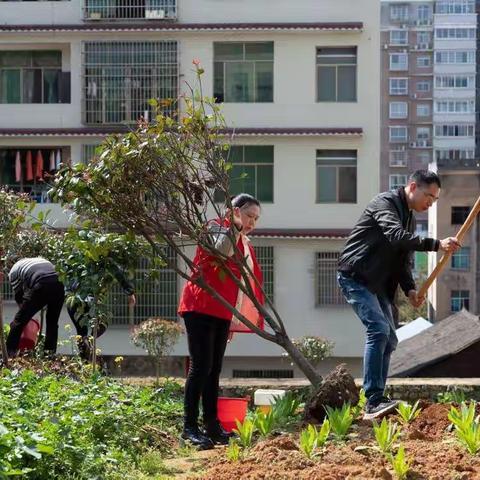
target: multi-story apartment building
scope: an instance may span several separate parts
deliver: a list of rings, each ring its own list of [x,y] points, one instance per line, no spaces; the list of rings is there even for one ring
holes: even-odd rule
[[[391,188],[405,183],[408,173],[418,168],[438,169],[443,185],[441,199],[430,213],[428,220],[430,234],[441,237],[455,234],[478,196],[478,166],[475,137],[476,123],[477,27],[476,0],[413,0],[409,1],[383,0],[382,5],[382,116],[383,120],[382,141],[382,188]],[[478,312],[476,270],[478,259],[476,246],[479,233],[473,229],[461,250],[457,252],[430,292],[430,319],[442,319],[463,306]],[[429,266],[431,270],[437,260],[436,255],[429,254]],[[421,218],[420,229],[427,233],[426,216]]]
[[[76,162],[87,161],[95,146],[110,132],[121,132],[141,116],[150,117],[148,99],[175,97],[194,77],[192,60],[197,58],[205,69],[203,84],[205,95],[214,95],[222,105],[228,124],[235,128],[233,172],[247,172],[248,182],[234,182],[234,188],[254,193],[262,203],[262,218],[253,239],[265,273],[266,285],[284,319],[292,338],[308,334],[324,336],[335,343],[334,358],[346,360],[358,375],[363,347],[363,329],[349,306],[345,305],[336,285],[336,260],[345,238],[366,203],[379,189],[380,89],[379,52],[379,1],[306,0],[297,5],[287,0],[260,3],[254,0],[220,2],[213,0],[67,0],[30,2],[8,1],[0,2],[0,181],[31,194],[52,208],[42,183],[34,171],[38,156],[54,172],[57,160]],[[114,291],[112,305],[115,311],[114,323],[100,342],[104,355],[141,355],[129,342],[129,324],[154,315],[176,318],[176,305],[182,285],[172,272],[163,271],[160,283],[139,282],[135,317],[129,320],[121,293]],[[227,349],[224,374],[231,375],[292,375],[293,369],[277,347],[253,335],[237,335]],[[174,356],[187,355],[184,340],[175,349]],[[59,225],[66,223],[57,205],[52,206]],[[18,161],[25,173],[18,177],[14,168]],[[7,316],[12,314],[13,304],[7,310]]]

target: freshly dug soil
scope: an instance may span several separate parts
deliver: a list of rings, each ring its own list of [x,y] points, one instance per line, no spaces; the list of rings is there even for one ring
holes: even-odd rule
[[[382,453],[374,448],[376,444],[371,422],[359,421],[354,426],[346,442],[329,441],[319,455],[310,460],[299,450],[298,443],[299,434],[283,434],[257,443],[243,459],[237,462],[227,461],[224,448],[215,451],[215,455],[210,456],[203,472],[188,478],[219,480],[243,479],[248,480],[363,480],[377,479],[392,480],[396,478],[390,465]],[[455,435],[448,430],[449,423],[447,415],[451,405],[424,403],[422,412],[412,424],[402,428],[401,442],[405,447],[407,457],[414,459],[408,476],[408,480],[480,480],[480,456],[471,456],[457,441]],[[393,414],[390,418],[396,421],[397,417]]]

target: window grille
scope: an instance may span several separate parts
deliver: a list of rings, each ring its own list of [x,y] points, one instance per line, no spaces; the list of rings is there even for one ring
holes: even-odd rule
[[[255,246],[255,253],[263,274],[264,290],[273,303],[274,299],[274,246]]]
[[[127,325],[132,323],[137,324],[151,317],[160,317],[173,320],[177,319],[178,293],[177,274],[173,270],[166,267],[162,268],[159,273],[159,277],[154,279],[147,277],[148,265],[148,259],[142,259],[139,264],[132,282],[134,284],[137,303],[133,310],[133,318],[130,320],[128,310],[127,297],[118,283],[114,284],[108,300],[108,304],[112,313],[112,325]],[[170,250],[167,254],[172,261],[176,261],[176,255],[174,251]]]
[[[141,19],[152,20],[175,19],[177,15],[177,11],[176,0],[85,0],[84,7],[84,18],[88,20],[99,20],[108,21],[120,19],[121,20],[137,20]]]
[[[317,293],[316,297],[317,301],[317,306],[332,305],[344,305],[346,302],[337,283],[337,275],[339,252],[318,252],[316,255],[316,267]]]
[[[149,99],[157,99],[164,114],[174,115],[178,93],[178,46],[176,41],[110,41],[108,42],[83,42],[83,63],[84,69],[83,90],[83,120],[87,125],[134,123],[141,117],[150,120],[156,111],[149,104]]]
[[[232,373],[233,378],[294,378],[294,374],[293,370],[248,370],[234,369]]]

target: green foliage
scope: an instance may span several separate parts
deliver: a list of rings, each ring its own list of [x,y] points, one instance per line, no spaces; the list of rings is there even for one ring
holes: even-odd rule
[[[442,392],[437,395],[437,403],[455,403],[460,404],[466,402],[466,395],[464,391],[455,387],[451,388],[453,389],[447,388],[446,392]]]
[[[412,462],[412,459],[408,459],[405,454],[405,450],[403,445],[400,445],[396,455],[390,454],[388,458],[394,470],[397,480],[406,480],[408,474],[410,470]]]
[[[233,431],[239,435],[239,441],[243,448],[249,448],[252,443],[252,439],[255,428],[255,422],[246,417],[243,423],[237,420],[236,421],[237,428]]]
[[[341,409],[335,408],[336,409],[326,406],[326,410],[329,421],[330,422],[331,430],[336,439],[340,440],[344,440],[353,422],[354,418],[353,412],[351,407],[349,403],[344,403]]]
[[[242,451],[236,439],[230,438],[229,440],[229,444],[226,450],[226,455],[228,460],[232,462],[235,462],[241,459],[242,455]]]
[[[298,417],[298,411],[301,405],[301,401],[295,393],[296,392],[288,391],[282,396],[274,396],[274,402],[272,406],[272,410],[276,426],[282,427],[293,421],[295,421]]]
[[[304,356],[307,359],[314,365],[318,365],[321,361],[330,356],[335,344],[332,342],[320,336],[306,336],[293,340],[293,343]]]
[[[383,453],[387,453],[391,451],[401,432],[398,428],[398,423],[392,423],[390,419],[387,424],[385,417],[379,426],[374,420],[373,425],[374,435],[380,449]]]
[[[315,426],[310,423],[306,428],[301,431],[300,436],[300,448],[303,453],[310,459],[313,455],[314,451],[316,447],[316,444],[318,433]]]
[[[154,361],[156,370],[157,382],[159,378],[160,360],[170,353],[177,341],[179,337],[183,332],[183,327],[174,321],[157,318],[150,318],[134,328],[131,333],[132,342],[137,346],[143,348]]]
[[[166,449],[165,442],[157,441],[154,435],[149,433],[147,426],[152,425],[168,434],[178,435],[177,425],[181,423],[182,410],[181,389],[177,384],[168,383],[161,389],[155,390],[145,387],[131,387],[97,376],[83,382],[47,374],[41,377],[28,370],[21,372],[4,370],[0,379],[0,479],[16,473],[31,471],[25,478],[33,480],[63,480],[67,479],[88,480],[95,478],[110,480],[116,475],[129,469],[147,455],[143,465],[146,469],[154,463],[150,445],[154,444]]]
[[[267,437],[273,430],[275,426],[276,422],[276,418],[275,411],[271,410],[267,413],[265,413],[260,411],[256,413],[254,423],[255,427],[263,438]]]
[[[330,433],[330,423],[328,419],[325,419],[319,431],[314,425],[310,424],[306,428],[301,431],[300,436],[300,448],[308,458],[312,458],[315,454],[317,449],[322,447],[326,442]]]
[[[459,410],[452,405],[448,418],[454,426],[457,437],[461,444],[465,446],[469,453],[473,455],[477,454],[480,450],[480,438],[479,417],[474,416],[476,412],[475,409],[476,405],[475,402],[471,402],[468,407],[465,403],[462,403]]]
[[[359,418],[361,416],[362,412],[366,406],[367,400],[364,389],[362,388],[359,393],[359,400],[357,404],[353,407],[352,408],[352,413],[354,417],[355,420]]]
[[[404,402],[400,402],[397,408],[397,412],[399,413],[402,423],[406,424],[410,423],[417,418],[420,413],[422,409],[419,406],[419,401],[417,400],[413,406],[411,404]]]

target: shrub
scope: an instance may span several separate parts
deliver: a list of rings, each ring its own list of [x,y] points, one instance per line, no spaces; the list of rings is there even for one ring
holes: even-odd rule
[[[153,360],[155,367],[157,382],[158,383],[160,372],[160,366],[162,358],[169,354],[173,348],[179,337],[183,332],[183,328],[176,322],[159,318],[150,318],[134,328],[131,334],[132,340],[135,345],[144,349]]]

